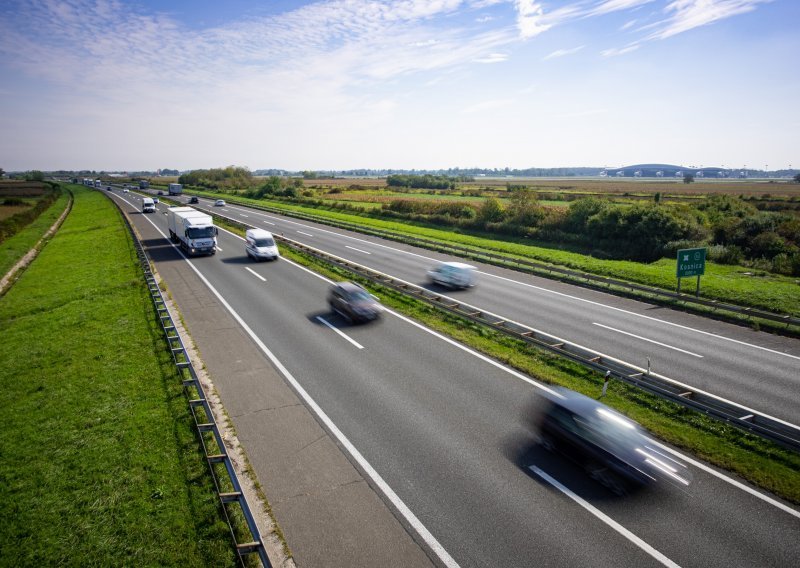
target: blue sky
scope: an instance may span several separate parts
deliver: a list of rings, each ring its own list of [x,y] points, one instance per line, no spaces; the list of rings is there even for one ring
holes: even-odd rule
[[[57,0],[6,1],[0,7],[0,162],[6,171],[36,169],[150,170],[160,168],[192,169],[232,165],[292,169],[609,166],[654,162],[738,168],[775,169],[800,166],[796,133],[800,130],[800,0],[336,0],[312,2],[232,0],[137,1]]]

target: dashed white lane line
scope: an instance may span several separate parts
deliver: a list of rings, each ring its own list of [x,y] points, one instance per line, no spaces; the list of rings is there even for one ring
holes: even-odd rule
[[[275,223],[269,221],[263,220],[262,221],[262,222],[269,225],[273,225],[274,227]]]
[[[313,235],[302,231],[297,231],[298,233],[311,237],[313,237]]]
[[[246,267],[244,268],[256,277],[260,279],[261,281],[266,282],[266,279],[262,276],[255,272],[255,271],[248,267]]]
[[[371,253],[354,247],[348,246],[350,245],[345,245],[345,249],[346,248],[365,254],[370,255]]]
[[[637,335],[611,327],[593,321],[593,325],[635,338],[640,340],[658,345],[684,353],[699,358],[703,358],[703,356],[680,348],[663,343]]]
[[[359,349],[363,349],[363,346],[358,343],[340,330],[331,324],[326,320],[320,316],[316,316],[316,319],[334,331],[346,340],[352,344]]]
[[[598,509],[574,493],[566,487],[539,468],[531,464],[529,469],[595,516],[665,566],[672,568],[680,568],[677,564],[643,540],[615,521]]]

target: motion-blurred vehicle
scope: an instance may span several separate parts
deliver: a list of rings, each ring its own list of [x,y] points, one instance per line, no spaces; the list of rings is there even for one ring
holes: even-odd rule
[[[262,229],[247,229],[245,237],[245,250],[248,256],[258,261],[268,259],[277,260],[280,255],[277,245],[271,233]]]
[[[157,190],[157,195],[161,196],[164,195],[164,192],[160,190],[158,192]]]
[[[151,213],[156,211],[155,204],[155,200],[146,196],[142,200],[142,213]]]
[[[124,193],[128,193],[130,191],[126,188],[124,188],[123,191]]]
[[[225,201],[221,199],[217,199],[214,204],[216,206],[225,206],[226,204],[226,202]]]
[[[153,204],[154,203],[159,203],[159,198],[156,196],[152,197]]]
[[[195,204],[199,203],[199,201],[198,197],[194,196],[191,196],[189,200],[190,205],[191,204]]]
[[[474,286],[476,282],[476,267],[460,262],[443,262],[427,272],[428,277],[432,283],[456,289],[463,289]]]
[[[691,474],[686,465],[676,460],[653,442],[648,432],[637,423],[596,400],[562,387],[553,387],[554,394],[544,395],[544,404],[538,410],[534,420],[541,444],[545,449],[561,453],[584,467],[591,477],[618,495],[625,494],[631,485],[644,485],[656,482],[666,482],[683,487],[688,486],[691,481]]]
[[[353,322],[370,321],[379,318],[383,308],[376,298],[360,285],[352,282],[340,282],[335,284],[329,289],[328,302],[331,309],[349,321]]]

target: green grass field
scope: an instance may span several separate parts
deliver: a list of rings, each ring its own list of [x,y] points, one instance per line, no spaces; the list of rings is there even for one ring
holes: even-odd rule
[[[193,432],[187,406],[177,374],[167,353],[131,240],[116,209],[102,193],[71,185],[75,195],[75,204],[64,225],[0,302],[0,326],[4,335],[0,347],[0,400],[6,416],[0,434],[0,542],[2,565],[147,566],[234,566],[235,558],[227,525],[222,522],[211,480]]]

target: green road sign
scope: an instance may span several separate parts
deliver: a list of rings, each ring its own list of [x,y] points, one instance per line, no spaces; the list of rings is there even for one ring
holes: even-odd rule
[[[693,276],[699,276],[704,274],[705,266],[706,248],[695,248],[693,249],[686,249],[678,250],[677,255],[677,278]]]

